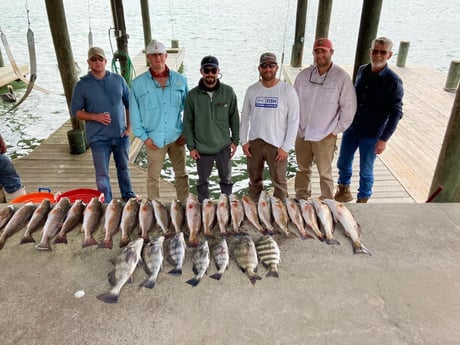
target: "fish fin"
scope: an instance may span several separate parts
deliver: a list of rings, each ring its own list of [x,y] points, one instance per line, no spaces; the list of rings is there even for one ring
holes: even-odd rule
[[[330,239],[326,238],[326,240],[325,240],[328,245],[340,245],[340,242],[337,240],[333,238]]]
[[[90,237],[89,239],[84,239],[82,244],[82,248],[89,247],[89,246],[98,245],[98,243],[94,238]]]
[[[182,269],[180,268],[176,268],[171,270],[167,273],[169,274],[174,275],[182,275]]]
[[[55,238],[54,243],[56,244],[60,243],[64,243],[67,244],[67,239],[65,234],[61,235],[59,235]]]
[[[105,248],[112,249],[113,245],[113,241],[111,240],[103,240],[98,246],[98,248]]]
[[[96,298],[106,303],[118,303],[118,299],[119,295],[111,293],[103,293],[105,294],[101,294],[97,296],[96,297]]]
[[[139,284],[139,286],[140,286],[151,289],[155,287],[156,282],[152,280],[149,278],[146,279],[146,280]]]
[[[31,243],[36,243],[36,242],[33,238],[33,237],[29,235],[30,236],[25,236],[21,239],[20,244]]]
[[[251,285],[255,285],[257,280],[261,280],[262,279],[259,275],[255,274],[251,275],[253,276],[249,276],[250,282],[253,284]]]
[[[109,284],[112,286],[115,286],[116,284],[115,270],[114,270],[110,272],[109,272],[107,276]]]
[[[175,266],[176,264],[173,260],[171,256],[169,254],[166,258],[167,262],[172,265]]]
[[[0,239],[0,250],[4,247],[5,241],[5,239]]]
[[[268,273],[267,271],[266,277],[274,277],[279,278],[279,273],[276,271],[269,271]]]
[[[199,284],[201,279],[193,278],[191,279],[186,281],[186,283],[190,284],[191,286],[195,287]]]
[[[210,276],[210,278],[217,280],[220,280],[222,276],[222,274],[218,272],[216,272],[216,273]]]
[[[193,273],[198,274],[198,271],[195,265],[193,265],[192,269]]]
[[[353,246],[354,255],[355,254],[366,254],[372,256],[372,255],[369,250],[360,243],[358,244],[355,243]]]

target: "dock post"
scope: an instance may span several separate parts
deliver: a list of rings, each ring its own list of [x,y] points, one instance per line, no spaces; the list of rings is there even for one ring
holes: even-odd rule
[[[332,7],[332,0],[319,0],[318,9],[317,22],[315,36],[315,40],[323,37],[328,39],[329,33],[330,22]]]
[[[456,95],[447,127],[445,135],[437,163],[430,190],[430,195],[434,193],[439,186],[443,186],[443,191],[432,201],[437,202],[460,202],[460,181],[458,172],[460,171],[460,160],[457,158],[460,157],[460,140],[458,139],[460,136],[460,88],[457,88]]]
[[[151,34],[151,26],[149,14],[149,9],[148,0],[141,0],[141,9],[143,26],[144,38],[144,48],[145,46],[145,49],[152,39]],[[149,62],[146,56],[146,66],[149,66]]]
[[[460,78],[460,60],[453,60],[451,62],[447,77],[446,83],[444,89],[447,91],[451,92],[455,92],[459,84]]]
[[[175,40],[171,40],[171,48],[177,49],[178,47],[179,49],[179,40],[173,39]]]
[[[302,64],[303,52],[305,37],[305,28],[306,22],[307,8],[308,0],[298,0],[297,5],[295,33],[294,43],[292,48],[291,59],[291,66],[296,67],[300,67]]]
[[[70,154],[81,154],[85,152],[86,150],[86,138],[85,133],[83,129],[72,129],[67,132],[67,134],[70,150]]]
[[[396,66],[401,67],[405,67],[408,53],[410,42],[408,41],[400,41],[400,42],[397,59]]]

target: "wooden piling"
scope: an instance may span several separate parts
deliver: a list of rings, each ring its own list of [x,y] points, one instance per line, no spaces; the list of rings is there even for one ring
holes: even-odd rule
[[[409,41],[401,41],[399,47],[397,59],[396,66],[401,67],[405,67],[408,54],[409,47],[410,43]]]
[[[460,88],[457,88],[456,96],[448,124],[435,171],[430,190],[431,195],[439,186],[443,186],[443,190],[432,202],[460,202],[460,158],[460,140],[458,139],[460,136]]]
[[[151,26],[149,13],[149,9],[148,0],[140,0],[141,4],[141,9],[143,26],[144,40],[144,48],[145,46],[145,49],[152,39],[151,32]],[[146,66],[148,66],[148,60],[146,56]]]
[[[302,64],[303,52],[305,37],[305,28],[306,22],[307,8],[308,0],[298,0],[297,5],[296,19],[295,34],[294,43],[292,48],[291,61],[291,66],[296,67],[300,67]]]
[[[447,91],[451,92],[455,92],[455,91],[458,87],[460,79],[460,60],[453,60],[451,62],[447,77],[446,82],[444,89]]]
[[[123,4],[122,0],[111,0],[112,13],[114,22],[116,40],[117,42],[117,48],[120,53],[117,57],[120,64],[121,74],[125,79],[128,74],[128,62],[126,58],[128,55],[128,37],[126,29]]]
[[[371,46],[373,39],[375,39],[378,29],[378,27],[383,0],[364,0],[362,10],[355,58],[353,77],[353,83],[355,80],[358,69],[362,65],[370,62],[369,53],[369,49]]]
[[[333,0],[319,0],[318,8],[317,21],[315,36],[315,40],[322,37],[329,37],[330,17],[331,19],[332,4]]]

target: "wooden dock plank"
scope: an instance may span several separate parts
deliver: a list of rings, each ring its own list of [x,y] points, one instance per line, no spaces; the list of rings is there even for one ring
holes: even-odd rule
[[[18,77],[11,67],[12,66],[3,66],[5,67],[0,67],[0,87],[6,86],[7,85],[19,79]],[[18,67],[23,77],[24,77],[28,74],[29,70],[28,66],[26,65],[19,65]]]

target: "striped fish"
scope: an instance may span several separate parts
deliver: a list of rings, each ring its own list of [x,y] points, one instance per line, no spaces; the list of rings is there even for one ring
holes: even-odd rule
[[[281,261],[280,256],[280,251],[277,243],[272,236],[268,235],[264,235],[259,240],[256,245],[257,254],[262,264],[269,270],[266,275],[268,277],[279,277],[278,267],[279,267]]]

